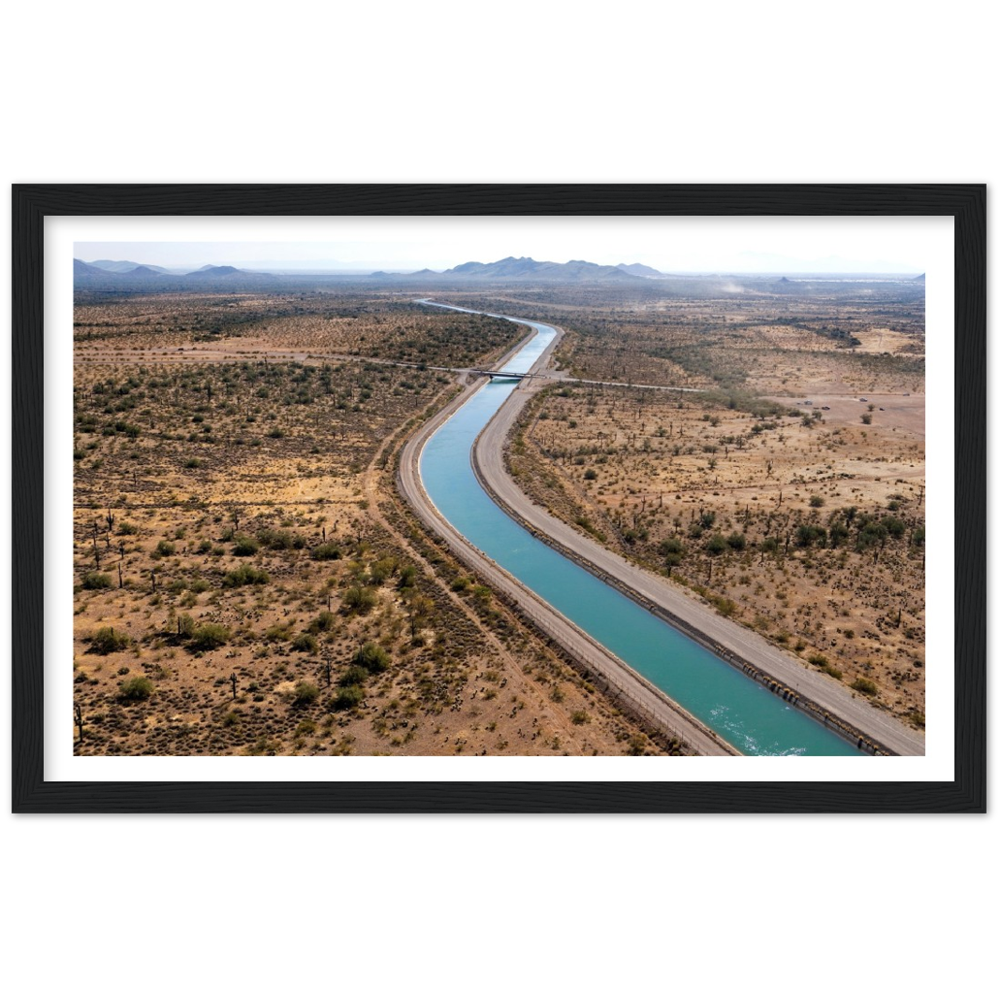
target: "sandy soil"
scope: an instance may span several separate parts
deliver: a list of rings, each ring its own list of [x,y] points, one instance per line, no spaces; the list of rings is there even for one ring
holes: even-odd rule
[[[924,702],[923,500],[925,475],[922,379],[910,350],[864,359],[800,328],[759,327],[732,332],[729,314],[721,343],[740,342],[738,354],[720,346],[717,361],[722,372],[739,365],[741,384],[763,390],[760,395],[740,395],[735,406],[718,390],[695,397],[637,389],[562,385],[538,388],[513,432],[507,466],[522,490],[577,533],[659,574],[711,608],[797,656],[802,664],[910,724],[922,727]],[[624,359],[605,349],[611,325],[595,336],[569,335],[556,353],[560,364],[593,377],[627,365],[632,380],[649,378],[665,349],[644,326],[634,354]],[[686,345],[678,356],[706,366],[717,356]],[[662,547],[668,542],[676,548],[668,561]],[[637,346],[652,352],[647,364]],[[659,368],[674,380],[675,369]],[[810,338],[820,346],[805,351]],[[909,334],[909,346],[923,342]]]
[[[179,336],[184,351],[151,352],[158,333],[135,332],[141,355],[119,345],[130,342],[129,317],[117,314],[113,340],[88,339],[76,357],[74,695],[84,723],[78,754],[623,754],[676,752],[676,746],[632,722],[485,586],[424,535],[394,494],[393,457],[411,424],[441,406],[456,388],[449,376],[373,366],[359,359],[336,364],[298,361],[318,344],[356,350],[359,336],[339,344],[327,328],[313,322],[297,346],[286,318],[267,356],[232,357],[226,343],[207,348]],[[449,347],[448,336],[462,336],[463,320],[427,325],[428,361],[493,363],[521,333],[507,324],[472,323],[482,351],[475,359]],[[421,316],[405,310],[369,327],[389,343],[405,340],[419,353]],[[368,644],[381,651],[372,657],[358,661]],[[251,569],[260,579],[241,579]]]

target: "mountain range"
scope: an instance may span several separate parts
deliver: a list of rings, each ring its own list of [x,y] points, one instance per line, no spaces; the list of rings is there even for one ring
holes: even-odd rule
[[[203,287],[222,288],[254,288],[273,283],[272,276],[268,273],[247,271],[228,265],[205,265],[196,270],[188,272],[172,270],[157,265],[139,264],[133,261],[121,261],[99,260],[90,262],[74,259],[74,285],[77,290],[114,291],[140,288],[153,291],[176,290],[180,291]]]
[[[109,260],[104,259],[88,262],[90,266],[106,271],[110,271],[116,273],[122,273],[131,271],[141,267],[160,273],[171,273],[171,269],[155,265],[144,265],[133,261],[123,260]],[[184,273],[176,271],[172,273]]]
[[[509,257],[487,264],[475,261],[470,261],[442,272],[442,276],[451,276],[481,279],[564,281],[582,281],[616,279],[632,280],[636,277],[659,276],[660,272],[641,264],[616,266],[600,265],[582,260],[572,260],[565,263],[546,261],[536,261],[530,257]]]
[[[468,261],[446,270],[388,271],[349,274],[313,273],[277,273],[249,270],[229,265],[206,264],[196,270],[184,271],[127,260],[74,261],[74,288],[81,293],[117,293],[141,290],[151,292],[282,290],[377,283],[425,289],[432,286],[458,288],[472,282],[522,283],[609,284],[635,287],[653,280],[664,295],[683,290],[695,294],[735,294],[748,289],[769,294],[801,293],[810,287],[810,276],[798,274],[794,281],[774,275],[668,275],[642,263],[602,265],[579,259],[561,263],[511,256],[492,262]],[[898,277],[922,293],[924,275]],[[859,274],[853,280],[864,280]]]
[[[74,279],[77,290],[114,291],[141,287],[152,291],[181,290],[209,285],[228,288],[251,287],[278,284],[300,284],[304,279],[343,280],[349,276],[295,274],[279,275],[237,268],[229,265],[209,265],[187,272],[131,261],[96,260],[88,262],[74,259]],[[660,272],[643,264],[609,266],[576,259],[563,263],[535,260],[529,257],[508,257],[491,263],[469,261],[444,271],[422,270],[410,273],[377,271],[370,274],[350,276],[354,280],[387,280],[410,283],[447,280],[575,282],[604,281],[633,281],[662,276]]]

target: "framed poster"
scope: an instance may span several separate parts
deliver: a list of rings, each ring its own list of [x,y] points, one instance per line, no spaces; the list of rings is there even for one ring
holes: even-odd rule
[[[14,185],[14,326],[13,533],[14,558],[12,691],[15,699],[12,809],[18,813],[113,812],[354,813],[443,812],[491,815],[497,812],[609,813],[976,813],[984,807],[983,730],[985,707],[985,654],[981,638],[985,577],[981,549],[972,542],[982,518],[985,419],[981,410],[985,348],[985,186],[978,185],[892,184],[797,185],[708,183],[688,185],[654,183],[462,184],[442,179],[418,183],[354,185],[24,184]],[[54,624],[44,624],[43,572],[38,553],[44,549],[43,416],[45,354],[42,304],[59,270],[45,255],[46,219],[85,218],[97,233],[96,220],[141,217],[152,230],[154,216],[191,220],[327,217],[495,218],[838,217],[953,216],[956,393],[955,538],[954,766],[950,778],[887,780],[810,779],[801,769],[794,780],[732,780],[708,769],[668,781],[646,769],[635,780],[595,768],[580,750],[561,772],[523,767],[539,760],[526,749],[513,779],[496,769],[500,758],[461,761],[461,770],[427,776],[427,756],[409,758],[402,771],[388,772],[373,754],[364,762],[374,780],[316,769],[321,757],[265,756],[251,761],[174,752],[161,756],[152,748],[107,754],[104,761],[127,768],[114,777],[47,779],[43,763],[49,744],[43,712],[43,653]],[[95,520],[93,586],[100,591],[106,571],[99,563],[124,515],[108,506],[105,536]],[[185,637],[184,649],[195,654],[218,648],[207,633],[201,650],[199,624],[180,610],[170,621],[170,634]],[[141,686],[156,665],[118,681],[124,699],[143,700]],[[315,634],[303,627],[280,640],[312,653]],[[211,350],[214,327],[196,319],[187,332]],[[144,567],[144,598],[158,598],[155,564]],[[203,413],[191,411],[191,442],[205,441]],[[252,703],[254,692],[233,668],[230,682]],[[371,661],[356,670],[378,674],[378,650],[369,650]],[[171,557],[179,539],[163,537],[161,557]],[[226,544],[241,545],[237,512]],[[409,603],[405,610],[417,639],[419,613]],[[212,688],[229,683],[214,662]],[[233,710],[231,724],[221,712],[218,724],[240,726],[240,712]],[[295,678],[287,682],[289,701],[300,699]],[[93,623],[94,636],[106,630],[115,641],[114,627]],[[321,539],[306,539],[311,551],[326,543],[326,525]],[[710,550],[701,558],[709,575],[715,567]],[[162,769],[164,762],[184,767],[186,775]],[[229,769],[209,774],[208,763]],[[813,400],[802,400],[808,420]],[[268,433],[283,434],[278,420]],[[261,544],[259,531],[246,546]],[[820,670],[824,653],[813,653]]]

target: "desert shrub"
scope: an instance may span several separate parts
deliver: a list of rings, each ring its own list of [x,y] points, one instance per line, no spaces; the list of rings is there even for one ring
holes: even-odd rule
[[[736,611],[738,606],[735,602],[728,598],[721,596],[717,596],[712,600],[719,613],[726,617],[732,616]]]
[[[798,526],[796,533],[796,544],[800,547],[809,548],[815,541],[821,545],[825,545],[827,534],[825,529],[816,525],[810,524],[802,524]]]
[[[659,553],[663,556],[668,567],[672,567],[680,564],[686,553],[685,546],[679,538],[675,537],[671,537],[663,540],[659,546]]]
[[[90,640],[90,651],[99,655],[105,655],[125,649],[131,643],[128,635],[116,631],[111,627],[101,627]]]
[[[259,570],[248,564],[243,564],[225,574],[222,586],[230,588],[267,583],[270,578],[266,571]]]
[[[397,566],[396,560],[391,558],[382,558],[373,563],[370,569],[369,578],[371,582],[377,586],[381,585],[390,577],[395,573]]]
[[[174,543],[165,539],[161,539],[155,548],[153,553],[154,557],[163,557],[175,555],[176,547]]]
[[[238,535],[233,538],[234,544],[232,552],[233,555],[245,557],[256,554],[260,546],[256,539],[246,535]]]
[[[153,683],[146,676],[138,675],[122,682],[119,686],[119,700],[133,702],[147,700],[153,693],[155,689]]]
[[[877,695],[878,691],[877,685],[872,681],[866,678],[860,677],[855,679],[851,686],[855,690],[867,695]]]
[[[743,551],[746,546],[746,538],[744,534],[740,532],[732,532],[726,539],[729,547],[737,551]]]
[[[856,541],[856,547],[858,551],[865,551],[883,542],[887,538],[888,532],[884,524],[870,519],[863,519],[858,526],[858,533]]]
[[[258,541],[269,548],[278,550],[299,549],[305,547],[305,538],[299,534],[294,534],[286,530],[277,530],[265,528],[257,532],[256,536]]]
[[[336,696],[332,701],[332,708],[335,710],[342,710],[353,709],[363,701],[364,697],[364,693],[363,688],[357,685],[348,685],[340,688]]]
[[[896,539],[902,538],[906,531],[906,523],[899,518],[892,516],[885,516],[881,522],[889,534]]]
[[[831,547],[835,548],[849,537],[849,530],[846,525],[839,521],[835,521],[830,527],[829,532],[829,536]]]
[[[319,615],[308,627],[308,631],[312,633],[322,632],[331,630],[334,626],[336,619],[335,615],[329,611],[322,611]]]
[[[808,663],[821,667],[826,667],[829,661],[828,661],[827,657],[821,654],[814,654],[808,657]]]
[[[297,651],[312,653],[316,653],[318,649],[318,643],[315,637],[307,632],[298,634],[292,643],[292,648]]]
[[[319,695],[319,690],[316,685],[304,680],[300,680],[296,685],[294,691],[293,705],[300,706],[305,706],[313,703]]]
[[[571,722],[575,725],[582,725],[590,721],[589,713],[583,710],[576,710],[571,715]]]
[[[344,608],[349,612],[365,615],[376,605],[376,594],[369,588],[354,584],[345,591],[342,602]]]
[[[92,590],[105,589],[111,587],[111,579],[109,575],[93,571],[84,574],[81,583],[83,589]]]
[[[194,628],[190,635],[189,648],[196,650],[211,650],[219,647],[227,643],[230,637],[229,629],[218,623],[207,622]]]
[[[117,534],[120,535],[127,536],[136,535],[138,532],[138,528],[135,524],[124,521],[119,524]]]
[[[352,658],[352,663],[363,668],[371,673],[379,673],[389,668],[390,662],[388,654],[380,645],[374,642],[365,642]]]
[[[728,550],[729,546],[727,541],[721,534],[714,534],[708,541],[705,546],[707,552],[712,555],[718,555]]]
[[[818,495],[811,495],[809,502],[810,507],[817,508],[823,507],[825,504],[825,499]]]
[[[362,666],[355,664],[347,668],[339,680],[339,686],[344,687],[355,685],[361,685],[368,679],[369,675],[368,670]]]
[[[332,542],[327,542],[313,548],[311,552],[311,558],[317,561],[339,560],[342,556],[341,550],[339,546]]]
[[[822,665],[820,668],[822,672],[829,675],[835,679],[840,680],[843,675],[841,670],[835,667],[827,665]]]

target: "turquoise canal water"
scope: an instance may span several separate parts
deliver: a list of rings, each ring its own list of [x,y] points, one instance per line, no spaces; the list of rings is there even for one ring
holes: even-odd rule
[[[420,472],[425,490],[442,515],[474,545],[737,748],[747,755],[858,755],[861,751],[787,703],[533,536],[502,511],[482,489],[471,467],[471,450],[477,436],[517,383],[496,381],[483,386],[431,437],[420,455]],[[536,329],[537,335],[501,370],[528,371],[557,333],[546,324],[517,320]]]

